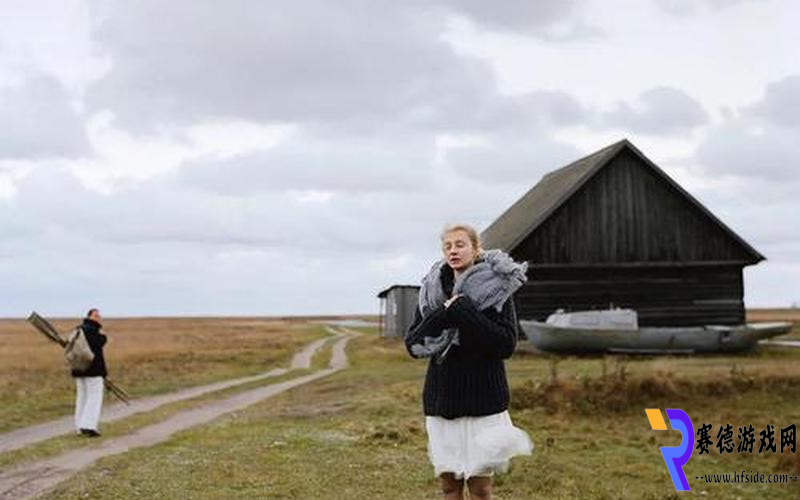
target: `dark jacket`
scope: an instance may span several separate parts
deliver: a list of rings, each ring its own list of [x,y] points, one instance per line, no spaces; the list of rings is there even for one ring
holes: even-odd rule
[[[423,407],[425,415],[452,419],[465,416],[482,416],[502,412],[508,408],[509,392],[503,360],[509,358],[514,350],[517,338],[516,315],[512,298],[507,299],[500,313],[493,308],[478,310],[470,298],[462,296],[445,309],[442,305],[423,318],[418,308],[405,340],[409,354],[413,356],[409,346],[422,341],[425,336],[438,336],[443,329],[454,327],[459,329],[460,345],[454,346],[440,365],[432,357],[428,365],[423,392]],[[452,294],[453,280],[452,270],[446,264],[441,275],[443,288],[448,295]]]
[[[104,358],[103,347],[107,341],[107,336],[99,332],[103,325],[91,319],[87,318],[80,324],[90,348],[94,354],[94,358],[89,368],[83,371],[72,370],[72,377],[88,377],[107,376],[107,370]]]

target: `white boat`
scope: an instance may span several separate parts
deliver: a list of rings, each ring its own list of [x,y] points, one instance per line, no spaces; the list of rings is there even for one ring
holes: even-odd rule
[[[761,340],[788,333],[792,327],[791,322],[752,323],[732,326],[724,325],[711,325],[692,327],[638,327],[638,313],[630,308],[592,311],[566,312],[559,310],[549,316],[545,322],[523,320],[519,323],[530,341],[541,351],[560,353],[600,353],[604,352],[653,354],[664,353],[724,352],[746,351],[753,348]]]

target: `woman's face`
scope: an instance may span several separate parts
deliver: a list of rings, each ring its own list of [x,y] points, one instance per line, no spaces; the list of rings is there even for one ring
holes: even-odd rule
[[[467,233],[461,230],[448,232],[442,240],[442,247],[443,255],[450,267],[455,271],[462,272],[473,265],[478,255],[478,250],[473,245]]]

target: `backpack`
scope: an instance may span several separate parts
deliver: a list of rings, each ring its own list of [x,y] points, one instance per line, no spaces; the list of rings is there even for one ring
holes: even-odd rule
[[[76,327],[68,338],[64,353],[65,358],[70,367],[74,370],[79,371],[84,371],[88,369],[94,359],[94,354],[89,345],[82,327]]]

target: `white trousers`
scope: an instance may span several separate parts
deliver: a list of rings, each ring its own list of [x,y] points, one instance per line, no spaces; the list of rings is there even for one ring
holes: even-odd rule
[[[102,408],[104,392],[104,377],[76,377],[75,379],[77,392],[76,396],[75,419],[75,425],[77,430],[84,429],[88,429],[97,431]]]

